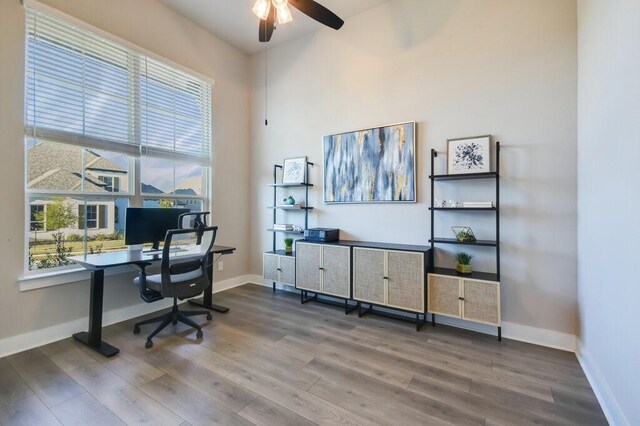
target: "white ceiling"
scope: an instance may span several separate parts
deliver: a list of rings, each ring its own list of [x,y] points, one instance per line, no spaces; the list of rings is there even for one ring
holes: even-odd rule
[[[264,44],[258,42],[258,32],[259,20],[251,11],[255,0],[158,0],[178,13],[195,22],[229,43],[243,51],[250,54],[257,53],[265,48]],[[269,44],[273,45],[299,37],[325,27],[292,7],[293,22],[277,28]],[[377,5],[385,2],[387,0],[317,0],[324,6],[330,9],[345,21],[345,26],[349,24],[347,19]]]

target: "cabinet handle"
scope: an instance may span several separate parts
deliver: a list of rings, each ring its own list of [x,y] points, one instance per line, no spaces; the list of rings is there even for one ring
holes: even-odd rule
[[[464,301],[465,300],[464,297],[459,297],[459,301],[460,300]]]
[[[282,269],[281,268],[277,268],[277,271],[282,271]]]
[[[386,277],[383,277],[384,280],[388,280],[390,278]]]
[[[317,268],[320,270],[324,270],[325,269],[321,267]]]

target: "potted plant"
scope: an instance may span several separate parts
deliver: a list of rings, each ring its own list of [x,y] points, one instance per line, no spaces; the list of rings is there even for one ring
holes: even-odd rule
[[[476,242],[476,238],[471,228],[466,226],[452,226],[451,228],[455,235],[457,240],[461,242],[465,242],[470,243]]]
[[[460,273],[465,274],[469,274],[473,271],[470,263],[473,256],[464,252],[456,253],[455,257],[457,262],[456,270]]]
[[[286,238],[284,239],[285,249],[285,253],[292,253],[293,251],[293,238]]]

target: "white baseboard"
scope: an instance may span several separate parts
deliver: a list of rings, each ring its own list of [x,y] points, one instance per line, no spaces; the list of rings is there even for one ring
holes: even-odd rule
[[[631,424],[626,418],[614,395],[609,387],[600,370],[588,351],[581,343],[578,338],[577,345],[576,356],[592,388],[609,424],[615,426],[628,426]]]
[[[576,351],[576,336],[566,333],[523,325],[515,323],[502,321],[502,335],[506,338],[539,345],[572,352]],[[443,316],[436,316],[437,323],[443,324],[474,331],[492,335],[497,335],[497,331],[496,327],[471,322]],[[250,282],[269,287],[273,286],[271,281],[265,281],[260,275],[250,275]],[[277,288],[286,291],[295,291],[292,286],[277,284]]]
[[[87,329],[88,316],[64,323],[14,336],[0,340],[0,358],[6,356],[67,338],[74,333]],[[173,301],[169,300],[163,300],[158,302],[149,304],[141,302],[135,305],[125,307],[103,312],[103,325],[106,326],[151,313],[170,307]],[[251,279],[249,275],[245,275],[214,283],[213,294],[222,291],[248,283]]]

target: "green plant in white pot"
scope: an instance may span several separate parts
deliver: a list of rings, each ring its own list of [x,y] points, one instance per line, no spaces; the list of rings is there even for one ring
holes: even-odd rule
[[[472,273],[471,261],[473,256],[465,252],[461,252],[456,254],[455,256],[457,263],[456,269],[459,273],[468,274]]]

